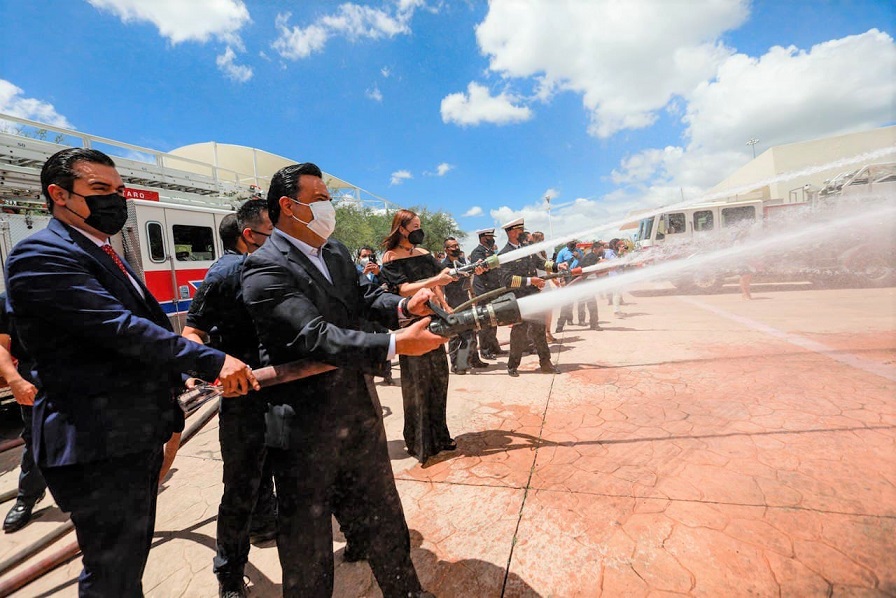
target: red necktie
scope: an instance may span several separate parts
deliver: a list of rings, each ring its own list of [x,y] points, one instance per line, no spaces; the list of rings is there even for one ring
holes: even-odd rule
[[[114,262],[118,267],[125,275],[125,276],[129,276],[128,271],[119,257],[110,244],[105,244],[100,247]]]

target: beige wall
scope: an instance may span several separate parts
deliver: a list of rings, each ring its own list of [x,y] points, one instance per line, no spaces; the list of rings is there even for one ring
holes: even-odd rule
[[[791,190],[796,190],[794,201],[803,201],[801,189],[808,184],[820,188],[825,181],[839,174],[855,170],[864,164],[896,161],[896,125],[862,132],[773,147],[746,164],[710,190],[708,194],[737,193],[740,198],[751,190],[768,199],[789,202]],[[885,148],[894,148],[894,153],[851,164],[838,163]],[[774,178],[787,173],[796,173],[802,170],[807,171],[785,181],[769,182]],[[822,170],[815,168],[826,165],[830,166]]]

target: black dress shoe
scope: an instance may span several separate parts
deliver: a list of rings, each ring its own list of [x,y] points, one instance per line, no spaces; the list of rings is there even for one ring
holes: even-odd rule
[[[244,598],[248,596],[248,590],[242,576],[237,580],[219,581],[219,598]]]
[[[356,548],[354,544],[347,543],[343,555],[343,560],[346,562],[355,562],[367,560],[368,556],[366,551]]]
[[[474,368],[486,368],[490,365],[480,360],[476,360],[478,361],[473,361],[469,364]]]
[[[508,374],[512,377],[518,377],[519,375],[518,370],[515,368],[508,368]]]
[[[453,451],[457,449],[457,444],[455,440],[450,438],[445,442],[444,442],[440,448],[444,451]]]
[[[554,333],[557,334],[562,333],[563,331],[563,326],[559,326],[559,325],[555,327]]]
[[[457,369],[456,367],[452,367],[450,371],[454,374],[461,375],[466,375],[467,373],[467,369]]]
[[[33,503],[29,503],[19,498],[5,518],[3,525],[3,530],[7,533],[13,533],[25,527],[31,521],[34,506],[43,499],[45,495],[45,490]]]
[[[491,352],[487,351],[482,351],[481,353],[481,357],[482,359],[495,360],[496,358],[495,354]]]
[[[600,325],[596,324],[592,324],[590,328],[591,330],[598,331],[603,331],[603,329]]]
[[[495,355],[506,355],[508,352],[505,350],[499,348],[495,351],[494,352]]]
[[[548,363],[541,365],[540,370],[543,373],[559,374],[560,370],[551,363]]]

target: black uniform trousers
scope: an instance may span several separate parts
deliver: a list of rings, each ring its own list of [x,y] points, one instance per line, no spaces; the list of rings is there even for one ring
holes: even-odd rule
[[[496,354],[501,351],[500,344],[497,338],[497,327],[484,327],[478,333],[478,338],[480,350],[484,352],[489,352]]]
[[[223,477],[224,489],[218,513],[217,530],[217,551],[214,560],[214,572],[220,581],[241,581],[249,552],[249,537],[251,531],[273,529],[276,524],[276,500],[274,493],[272,470],[264,443],[266,402],[262,393],[252,392],[245,396],[221,399],[219,418],[219,437],[223,462]]]
[[[142,598],[143,593],[141,580],[153,537],[158,489],[158,478],[162,462],[162,445],[155,449],[126,454],[99,461],[54,467],[44,467],[42,471],[53,496],[61,510],[70,513],[76,529],[77,539],[83,555],[83,569],[79,577],[79,598]]]
[[[284,598],[331,598],[334,584],[334,558],[331,514],[335,514],[347,539],[365,548],[370,566],[385,598],[404,598],[422,590],[410,557],[409,533],[394,480],[387,448],[387,441],[381,417],[346,416],[333,425],[305,426],[291,434],[289,449],[269,448],[276,480],[278,500],[278,552],[282,569]]]
[[[519,366],[523,353],[529,345],[529,338],[534,343],[540,362],[542,366],[551,364],[551,352],[546,340],[546,328],[543,321],[538,322],[525,320],[512,326],[510,337],[510,350],[508,358],[508,369],[515,369]]]

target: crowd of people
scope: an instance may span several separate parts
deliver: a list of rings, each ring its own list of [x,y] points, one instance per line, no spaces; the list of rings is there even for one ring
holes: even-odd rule
[[[218,513],[214,570],[222,597],[246,596],[244,574],[251,543],[276,538],[285,596],[331,596],[334,585],[331,517],[337,520],[347,540],[344,559],[368,561],[384,597],[427,597],[410,558],[409,533],[391,469],[381,408],[371,379],[378,375],[391,384],[391,361],[399,356],[406,451],[421,462],[457,447],[446,424],[449,376],[487,368],[500,355],[507,355],[507,374],[517,377],[524,353],[536,353],[541,373],[560,373],[550,359],[550,320],[521,320],[511,328],[509,352],[501,348],[494,328],[464,332],[450,339],[429,331],[430,315],[510,291],[519,299],[574,280],[573,270],[618,256],[625,243],[593,243],[586,255],[573,242],[556,256],[535,252],[490,269],[479,262],[544,239],[540,233],[527,234],[522,218],[503,225],[508,243],[498,252],[494,228],[477,231],[479,243],[467,261],[456,238],[448,237],[439,258],[421,247],[426,236],[417,213],[396,211],[379,260],[373,247],[363,246],[355,255],[332,237],[337,217],[320,169],[311,162],[284,167],[272,177],[266,200],[252,199],[221,221],[219,232],[226,252],[208,272],[191,305],[184,329],[178,333],[140,278],[109,243],[128,218],[123,183],[112,159],[97,150],[77,148],[54,153],[41,170],[41,185],[52,218],[47,228],[16,245],[9,258],[0,332],[0,369],[22,407],[27,428],[19,495],[3,526],[8,533],[22,529],[47,487],[61,510],[70,513],[83,555],[80,596],[142,596],[141,579],[153,536],[158,488],[174,459],[185,420],[175,395],[202,380],[216,380],[223,388],[219,426],[224,488]],[[307,359],[333,366],[322,374],[262,389],[251,369]],[[596,298],[579,303],[579,325],[588,310],[591,329],[600,330]],[[572,321],[572,304],[562,310],[556,332]],[[467,276],[456,270],[472,263]]]

